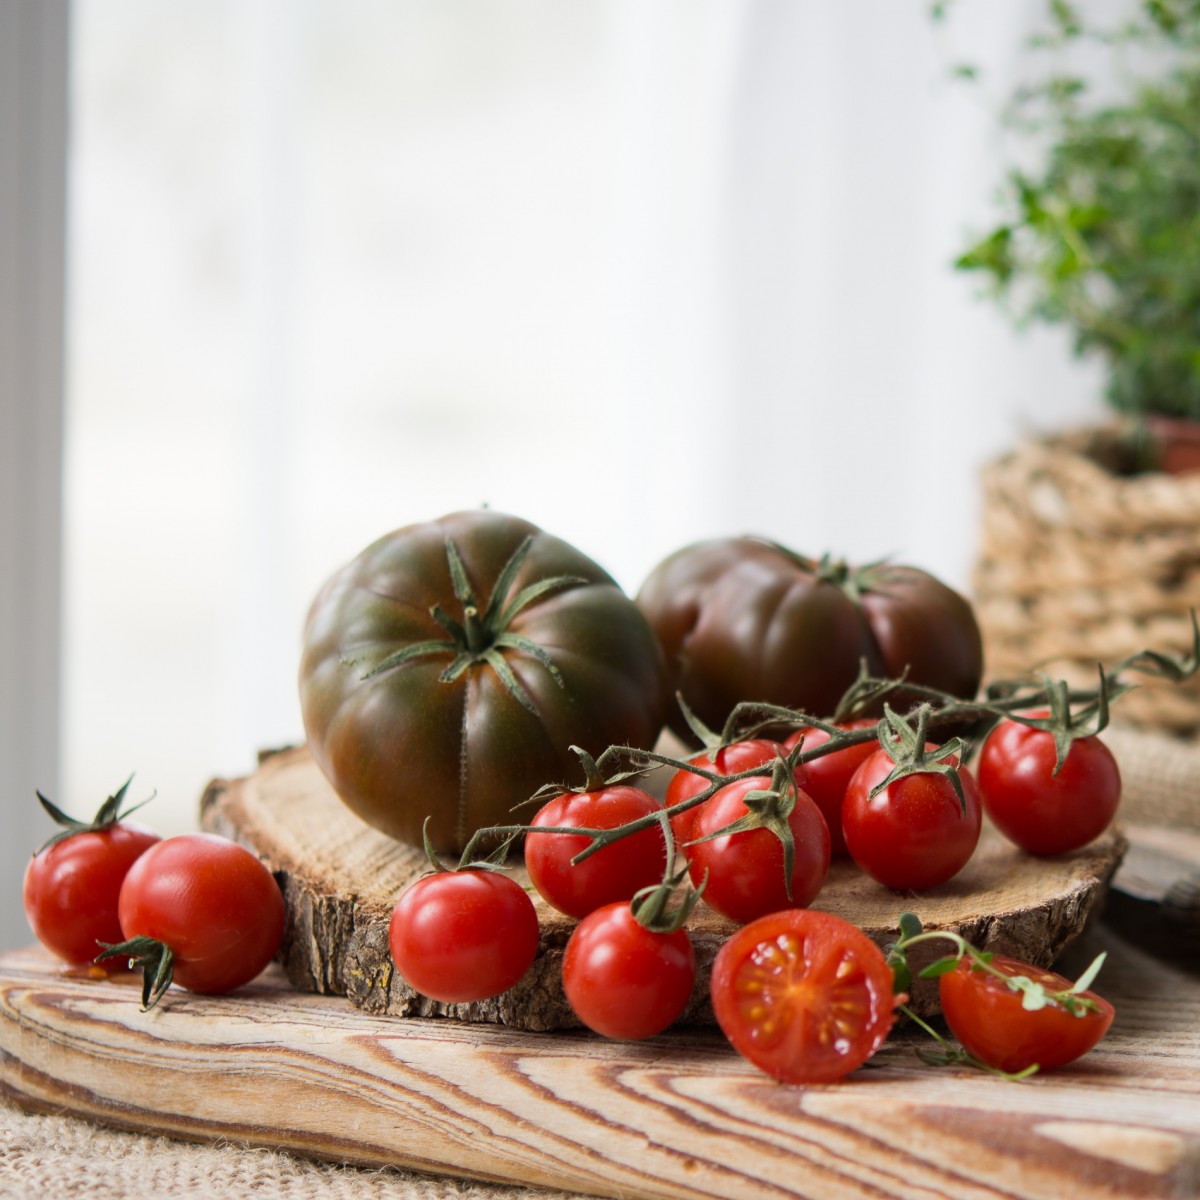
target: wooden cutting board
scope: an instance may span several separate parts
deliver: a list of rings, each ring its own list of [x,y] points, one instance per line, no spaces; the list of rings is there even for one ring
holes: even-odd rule
[[[689,1030],[627,1045],[576,1031],[536,1033],[442,1019],[399,1020],[370,1016],[340,998],[296,992],[276,969],[232,996],[211,999],[173,990],[158,1009],[142,1014],[135,977],[65,970],[40,949],[0,955],[0,1089],[27,1107],[70,1113],[113,1125],[200,1140],[228,1139],[327,1159],[554,1187],[606,1196],[748,1200],[835,1196],[843,1200],[1038,1200],[1191,1197],[1200,1185],[1200,976],[1147,955],[1100,926],[1073,953],[1073,970],[1103,946],[1110,954],[1098,986],[1117,1006],[1109,1038],[1075,1067],[1017,1084],[961,1068],[929,1068],[917,1061],[910,1037],[890,1039],[868,1066],[838,1084],[803,1088],[776,1084],[737,1057],[715,1031]]]
[[[404,887],[428,867],[422,853],[395,842],[366,825],[339,801],[306,749],[296,748],[266,756],[252,777],[213,783],[202,800],[202,825],[246,844],[276,873],[287,899],[289,919],[281,955],[287,976],[298,988],[347,996],[367,1012],[400,1016],[450,1015],[463,1021],[499,1023],[536,1032],[578,1025],[562,993],[560,968],[563,951],[575,923],[537,900],[541,937],[539,956],[521,983],[501,996],[470,1005],[442,1005],[417,994],[391,968],[386,931],[392,907]],[[898,936],[898,916],[914,910],[927,927],[956,931],[977,946],[1043,966],[1052,964],[1081,932],[1098,907],[1126,846],[1125,837],[1114,829],[1081,851],[1051,859],[1032,859],[987,827],[968,867],[947,884],[920,894],[895,892],[870,880],[849,862],[835,863],[813,907],[842,915],[883,945]],[[701,903],[688,923],[698,965],[697,984],[682,1022],[712,1024],[707,982],[713,958],[736,926]],[[918,981],[913,990],[912,1007],[925,1015],[937,1012],[936,981]],[[915,968],[946,950],[930,943],[912,955]]]

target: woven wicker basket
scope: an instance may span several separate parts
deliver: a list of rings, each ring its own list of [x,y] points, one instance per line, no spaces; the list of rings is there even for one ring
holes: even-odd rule
[[[1120,440],[1117,429],[1101,429],[1050,440],[1029,442],[984,468],[981,546],[973,583],[977,613],[984,636],[989,678],[1013,678],[1043,669],[1081,686],[1094,686],[1097,662],[1108,665],[1143,649],[1186,653],[1192,645],[1191,608],[1200,609],[1200,473],[1119,475],[1110,468],[1119,460]],[[1200,677],[1181,684],[1149,682],[1121,699],[1113,715],[1123,723],[1189,735],[1200,732]]]

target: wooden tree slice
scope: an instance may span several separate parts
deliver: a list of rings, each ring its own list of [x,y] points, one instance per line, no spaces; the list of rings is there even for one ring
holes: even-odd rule
[[[342,804],[304,747],[267,755],[251,777],[211,783],[201,802],[202,827],[240,841],[264,860],[281,882],[289,913],[280,959],[292,984],[311,992],[341,994],[367,1012],[405,1017],[438,1015],[540,1031],[578,1025],[563,996],[560,971],[563,949],[576,922],[545,906],[536,896],[542,941],[534,965],[516,987],[489,1000],[463,1005],[441,1004],[414,992],[392,967],[386,938],[391,909],[405,886],[428,868],[422,853],[373,830]],[[835,863],[814,908],[835,913],[857,925],[882,946],[896,939],[900,913],[914,911],[927,927],[957,932],[977,946],[1048,967],[1080,933],[1101,900],[1125,849],[1125,839],[1114,829],[1082,851],[1052,859],[1032,859],[987,828],[969,865],[954,880],[924,893],[898,893],[878,885],[848,863]],[[713,958],[736,926],[701,903],[688,921],[698,965],[696,988],[680,1023],[713,1024],[707,983]],[[936,982],[917,981],[911,1007],[926,1015],[938,1012]],[[924,946],[915,966],[947,952],[936,944]]]

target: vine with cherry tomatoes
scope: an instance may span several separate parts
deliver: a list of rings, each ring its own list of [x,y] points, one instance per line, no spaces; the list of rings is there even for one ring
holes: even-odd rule
[[[1075,984],[1038,967],[979,951],[955,934],[924,930],[911,912],[900,917],[901,936],[886,954],[848,921],[807,908],[821,889],[832,855],[845,856],[887,888],[920,892],[953,878],[974,852],[985,811],[1004,835],[1030,854],[1061,854],[1088,844],[1109,826],[1120,798],[1120,772],[1098,736],[1108,724],[1110,705],[1133,686],[1131,672],[1180,682],[1200,670],[1200,626],[1193,615],[1193,646],[1183,657],[1145,651],[1099,672],[1095,689],[1076,689],[1045,676],[993,684],[982,698],[966,700],[907,680],[873,677],[864,669],[828,719],[772,705],[740,703],[717,735],[684,710],[701,750],[685,758],[618,744],[594,759],[574,746],[585,777],[580,786],[547,785],[530,799],[541,805],[531,822],[482,828],[471,838],[455,871],[440,870],[409,888],[392,917],[394,948],[423,917],[407,899],[424,886],[439,904],[462,874],[498,872],[522,837],[530,884],[549,905],[579,920],[563,958],[564,993],[581,1023],[609,1037],[640,1038],[662,1031],[685,1011],[696,976],[685,921],[700,899],[742,926],[725,942],[713,966],[709,992],[718,1023],[737,1050],[768,1073],[789,1082],[829,1082],[860,1066],[881,1045],[899,1014],[915,1021],[941,1043],[924,1060],[978,1066],[1014,1078],[1063,1065],[1094,1046],[1110,1025],[1113,1007],[1089,989],[1103,956]],[[958,1048],[906,1007],[907,949],[934,938],[950,939],[955,952],[920,973],[938,980],[943,1013]],[[670,771],[664,803],[636,784],[651,771]],[[496,939],[496,922],[476,917],[466,941]],[[480,979],[479,968],[449,955],[449,972]],[[965,764],[979,742],[978,780]]]

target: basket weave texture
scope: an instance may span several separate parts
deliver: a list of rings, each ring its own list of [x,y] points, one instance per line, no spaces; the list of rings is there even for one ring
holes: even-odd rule
[[[1016,678],[1043,669],[1078,686],[1095,686],[1098,662],[1107,666],[1145,649],[1184,654],[1192,647],[1191,609],[1200,610],[1200,472],[1178,475],[1155,473],[1121,476],[1109,467],[1119,460],[1117,429],[1100,429],[1025,444],[984,468],[981,537],[973,584],[976,611],[982,629],[989,678]],[[1178,684],[1149,680],[1121,699],[1113,715],[1123,723],[1185,735],[1200,733],[1200,677]]]

